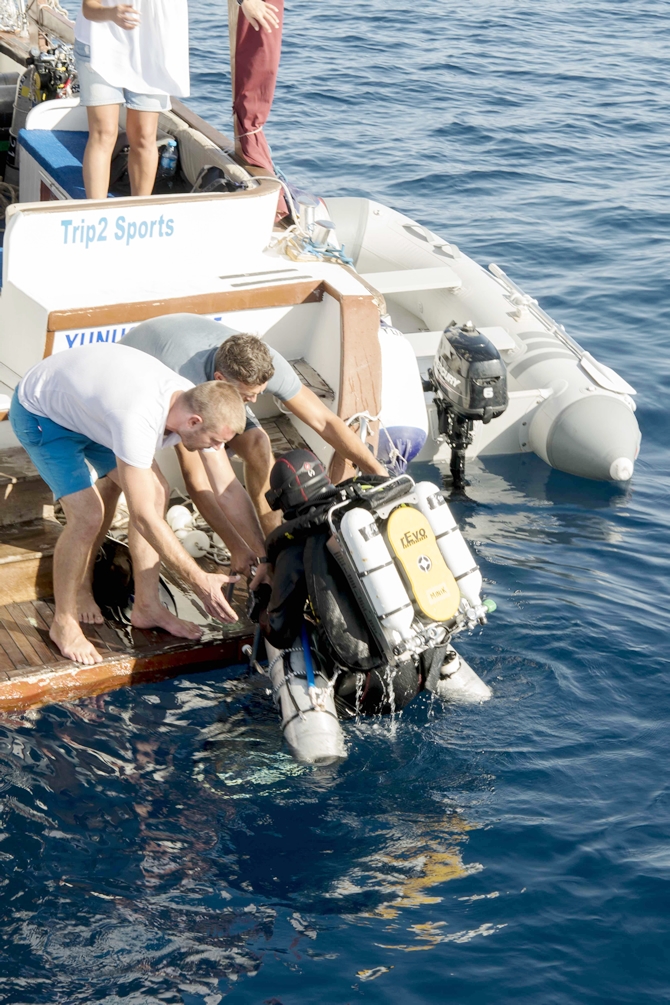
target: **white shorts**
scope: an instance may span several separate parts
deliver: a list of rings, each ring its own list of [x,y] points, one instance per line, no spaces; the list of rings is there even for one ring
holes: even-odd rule
[[[75,40],[74,52],[80,88],[80,102],[82,106],[89,107],[124,104],[130,109],[138,111],[155,112],[168,111],[171,107],[169,94],[142,94],[108,84],[90,65],[90,45]]]

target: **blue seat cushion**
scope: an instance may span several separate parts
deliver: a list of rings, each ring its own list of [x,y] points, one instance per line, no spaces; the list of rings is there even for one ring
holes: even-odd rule
[[[78,199],[86,198],[83,180],[82,165],[84,152],[89,135],[87,131],[59,130],[30,130],[22,129],[19,133],[18,142],[61,187],[71,198]]]

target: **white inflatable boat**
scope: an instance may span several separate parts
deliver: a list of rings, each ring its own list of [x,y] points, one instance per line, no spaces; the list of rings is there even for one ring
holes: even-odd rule
[[[499,268],[492,264],[487,271],[448,242],[402,214],[373,201],[360,198],[325,199],[326,211],[358,273],[386,299],[386,307],[395,328],[401,330],[412,346],[425,378],[433,364],[445,326],[472,326],[492,343],[505,365],[509,397],[506,412],[488,423],[476,423],[467,456],[534,452],[553,467],[583,477],[624,482],[631,478],[640,443],[640,432],[635,416],[634,389],[621,377],[580,346]],[[449,460],[449,447],[440,426],[432,394],[427,399],[431,432],[419,459]]]

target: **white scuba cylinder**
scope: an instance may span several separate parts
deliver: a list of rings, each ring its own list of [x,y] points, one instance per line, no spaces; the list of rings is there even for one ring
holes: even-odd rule
[[[457,582],[461,595],[471,607],[476,608],[481,606],[482,575],[472,554],[463,537],[444,497],[436,485],[427,481],[416,484],[417,507],[427,519],[434,534],[441,553],[450,571]]]
[[[411,626],[415,616],[413,606],[374,518],[370,512],[358,507],[347,511],[341,521],[340,533],[356,567],[362,585],[372,604],[387,637],[392,645],[413,636]]]
[[[337,716],[332,689],[321,674],[315,672],[315,683],[318,690],[319,706],[314,708],[305,676],[305,660],[300,637],[298,636],[286,657],[266,641],[266,646],[273,689],[280,712],[282,729],[288,746],[293,756],[300,762],[325,765],[347,757],[342,729]],[[285,671],[284,658],[290,660],[290,668],[302,676],[295,676]]]
[[[435,694],[440,698],[456,700],[463,702],[479,703],[488,700],[492,697],[492,691],[463,658],[449,645],[447,650],[454,654],[453,658],[445,664],[439,678],[433,689]]]

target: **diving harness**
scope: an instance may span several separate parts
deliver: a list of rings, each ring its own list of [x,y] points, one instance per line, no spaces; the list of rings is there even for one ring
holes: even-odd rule
[[[268,537],[267,552],[276,572],[271,597],[261,619],[264,635],[283,663],[283,673],[272,694],[291,689],[291,679],[304,679],[312,711],[323,711],[334,690],[336,709],[346,715],[388,713],[404,707],[422,689],[439,690],[439,683],[456,673],[460,662],[449,641],[456,633],[483,623],[496,604],[480,600],[482,577],[438,487],[426,481],[417,484],[407,475],[387,479],[371,476],[357,477],[334,487],[327,481],[315,456],[306,466],[312,472],[299,487],[304,501],[287,509],[281,505],[281,492],[274,492],[276,508],[285,508],[285,521]],[[292,666],[292,657],[300,662],[300,669]],[[289,465],[298,475],[304,469]],[[326,686],[317,687],[317,676]],[[308,495],[310,482],[316,491]],[[294,483],[292,504],[297,496]]]

